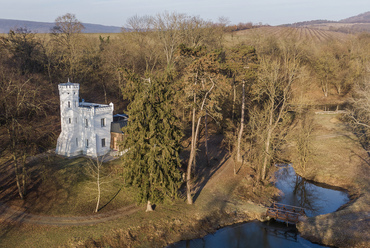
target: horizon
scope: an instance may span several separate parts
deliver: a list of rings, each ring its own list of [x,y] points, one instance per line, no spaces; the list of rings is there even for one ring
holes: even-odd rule
[[[248,23],[269,25],[273,26],[313,20],[324,20],[337,21],[361,14],[370,10],[370,5],[368,1],[362,0],[347,1],[343,0],[314,0],[310,1],[302,0],[263,0],[247,2],[240,0],[232,0],[228,2],[217,0],[159,0],[155,1],[141,0],[137,1],[129,0],[82,0],[77,2],[69,0],[64,1],[58,0],[49,1],[43,0],[35,0],[31,2],[24,0],[15,0],[7,2],[0,0],[3,6],[0,10],[0,19],[53,23],[57,17],[69,13],[75,14],[76,17],[81,23],[120,27],[126,26],[127,19],[135,15],[142,16],[148,15],[152,16],[166,11],[171,12],[183,13],[192,16],[198,16],[203,19],[215,22],[221,17],[227,18],[231,24]]]

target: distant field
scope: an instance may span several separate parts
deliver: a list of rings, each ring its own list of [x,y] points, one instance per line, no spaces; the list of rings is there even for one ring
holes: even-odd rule
[[[234,39],[235,38],[240,38],[244,37],[249,38],[256,38],[262,35],[263,36],[269,35],[274,36],[278,38],[284,38],[297,39],[297,41],[315,41],[313,42],[327,41],[332,39],[341,40],[346,40],[351,36],[347,34],[338,32],[317,29],[311,28],[302,27],[298,28],[286,27],[276,27],[270,26],[272,27],[263,27],[254,29],[250,29],[236,32],[232,35]]]
[[[323,23],[321,24],[314,24],[306,26],[309,28],[318,29],[324,30],[335,31],[350,33],[370,32],[370,23]]]

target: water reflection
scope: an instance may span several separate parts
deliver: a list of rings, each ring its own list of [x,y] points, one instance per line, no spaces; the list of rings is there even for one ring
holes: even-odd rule
[[[307,216],[311,217],[336,211],[340,206],[344,204],[349,200],[347,194],[341,191],[321,187],[316,185],[311,182],[307,181],[296,174],[292,166],[288,165],[288,166],[280,168],[276,173],[277,180],[276,187],[280,189],[282,193],[280,203],[302,207],[306,209]]]
[[[288,227],[284,222],[271,221],[267,222],[252,222],[226,227],[219,230],[213,234],[210,234],[200,239],[182,241],[168,246],[170,248],[209,248],[228,247],[232,248],[245,247],[279,248],[282,247],[286,248],[309,247],[326,247],[316,244],[314,244],[300,237],[296,228],[290,225]],[[331,189],[320,187],[296,175],[293,168],[289,165],[283,167],[276,174],[277,180],[276,187],[282,191],[282,195],[279,203],[297,206],[305,208],[307,216],[313,216],[336,211],[342,205],[348,201],[347,193]]]
[[[312,248],[321,247],[320,245],[312,243],[300,237],[295,228],[288,226],[287,228],[286,224],[272,221],[263,223],[257,222],[251,222],[224,228],[217,231],[216,233],[207,235],[204,238],[184,241],[168,246],[168,248],[226,248],[224,247],[233,248],[247,248],[251,247],[256,248],[278,248],[282,247],[287,248],[308,247]]]

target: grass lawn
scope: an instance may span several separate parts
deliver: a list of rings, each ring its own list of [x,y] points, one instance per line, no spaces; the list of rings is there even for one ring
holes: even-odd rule
[[[133,214],[122,217],[112,221],[86,226],[50,226],[23,224],[8,224],[5,222],[0,223],[0,247],[7,247],[75,247],[80,245],[84,247],[86,240],[98,240],[102,237],[106,237],[112,240],[117,239],[121,236],[126,236],[131,229],[133,234],[141,225],[155,230],[151,233],[155,234],[156,227],[165,227],[170,228],[170,224],[176,219],[180,220],[186,218],[185,215],[189,213],[194,206],[190,206],[181,201],[171,205],[157,206],[155,213],[146,213],[143,205],[139,211]],[[135,237],[142,240],[143,247],[147,247],[148,243],[147,237],[140,237],[139,235]],[[151,235],[141,230],[140,235]],[[119,245],[114,247],[120,247]]]
[[[17,197],[15,185],[10,185],[13,189],[13,197],[5,201],[10,205],[19,207],[29,213],[57,216],[70,216],[91,214],[95,209],[97,197],[97,188],[96,179],[88,173],[88,169],[91,165],[91,161],[87,158],[83,157],[73,158],[71,159],[53,155],[38,158],[28,164],[29,170],[29,190],[24,202]],[[125,191],[123,188],[123,181],[120,175],[119,170],[120,159],[118,159],[104,164],[102,171],[102,188],[100,205],[102,212],[108,211],[126,206],[133,203],[133,198],[132,191]]]
[[[72,216],[85,216],[92,219],[97,215],[92,212],[95,210],[97,193],[95,179],[88,176],[86,172],[90,162],[86,157],[66,158],[54,155],[40,157],[29,164],[30,180],[30,189],[24,202],[19,199],[14,183],[9,185],[12,189],[12,194],[6,194],[7,198],[6,204],[16,209],[36,215],[48,216],[59,216],[68,218]],[[145,212],[145,205],[135,206],[140,210],[128,215],[123,215],[116,219],[101,223],[80,226],[56,225],[44,225],[2,221],[0,225],[0,247],[54,247],[59,246],[73,247],[83,244],[87,239],[95,240],[101,237],[115,235],[127,235],[127,228],[133,228],[153,222],[165,226],[176,218],[186,218],[182,216],[195,206],[188,206],[183,199],[174,202],[161,205],[156,207],[155,214]],[[126,206],[134,204],[135,189],[123,187],[123,181],[120,172],[121,159],[117,159],[103,164],[103,173],[107,176],[102,187],[102,194],[99,214],[110,214]],[[11,175],[11,168],[7,172]]]

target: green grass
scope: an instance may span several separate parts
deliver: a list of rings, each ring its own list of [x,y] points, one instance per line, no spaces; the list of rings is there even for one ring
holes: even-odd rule
[[[43,158],[33,162],[30,166],[31,177],[29,180],[31,188],[28,193],[25,201],[21,202],[16,198],[8,204],[15,205],[20,205],[26,208],[28,212],[32,213],[59,216],[70,216],[91,214],[95,210],[97,195],[97,189],[96,178],[91,177],[87,172],[87,168],[89,165],[89,159],[81,157],[70,159],[57,156],[51,156],[48,158]],[[105,206],[100,210],[103,212],[121,208],[134,203],[132,190],[123,189],[123,180],[119,173],[112,173],[120,170],[120,159],[103,164],[102,175],[105,176],[102,180],[104,182],[101,186],[101,196],[100,207]]]
[[[63,227],[49,226],[29,225],[25,224],[13,226],[8,226],[3,221],[0,225],[0,233],[1,237],[0,242],[0,247],[59,247],[75,247],[79,245],[83,245],[88,239],[99,240],[103,237],[106,243],[115,242],[114,239],[121,239],[117,236],[123,236],[127,234],[127,230],[133,230],[132,233],[136,233],[134,238],[139,240],[138,244],[148,244],[150,235],[156,235],[157,228],[171,231],[171,223],[175,220],[182,222],[189,214],[195,210],[195,205],[187,205],[184,201],[180,200],[170,204],[157,206],[156,211],[151,213],[146,213],[144,206],[137,212],[128,216],[124,216],[115,220],[90,226],[79,226]],[[181,234],[184,230],[177,230],[173,229]],[[149,228],[151,232],[147,232]],[[135,232],[137,229],[141,230]]]
[[[0,247],[75,247],[83,244],[88,240],[98,240],[104,238],[115,240],[126,239],[127,230],[143,226],[147,228],[147,223],[154,223],[169,231],[169,223],[177,219],[186,219],[190,212],[194,212],[195,206],[190,206],[185,203],[184,199],[180,199],[173,202],[169,202],[158,205],[153,213],[145,213],[145,205],[139,206],[140,210],[132,214],[102,223],[89,226],[55,226],[33,225],[25,223],[10,223],[2,221],[0,225]],[[40,175],[34,178],[34,188],[29,193],[25,202],[15,199],[6,204],[17,206],[31,213],[49,216],[70,216],[93,215],[93,211],[96,205],[96,191],[93,179],[86,176],[85,169],[89,160],[83,157],[69,159],[57,156],[52,156],[44,158],[34,161],[30,167],[31,174]],[[104,164],[106,174],[110,175],[107,182],[103,187],[101,202],[101,207],[107,204],[99,213],[109,213],[113,210],[119,209],[134,203],[135,188],[123,187],[123,181],[120,174],[122,160],[118,159]],[[136,232],[143,235],[143,237],[136,236],[144,246],[150,242],[146,234],[146,230]],[[155,228],[149,225],[151,232],[155,233]],[[121,237],[115,237],[116,233]],[[177,230],[181,233],[184,230]]]

